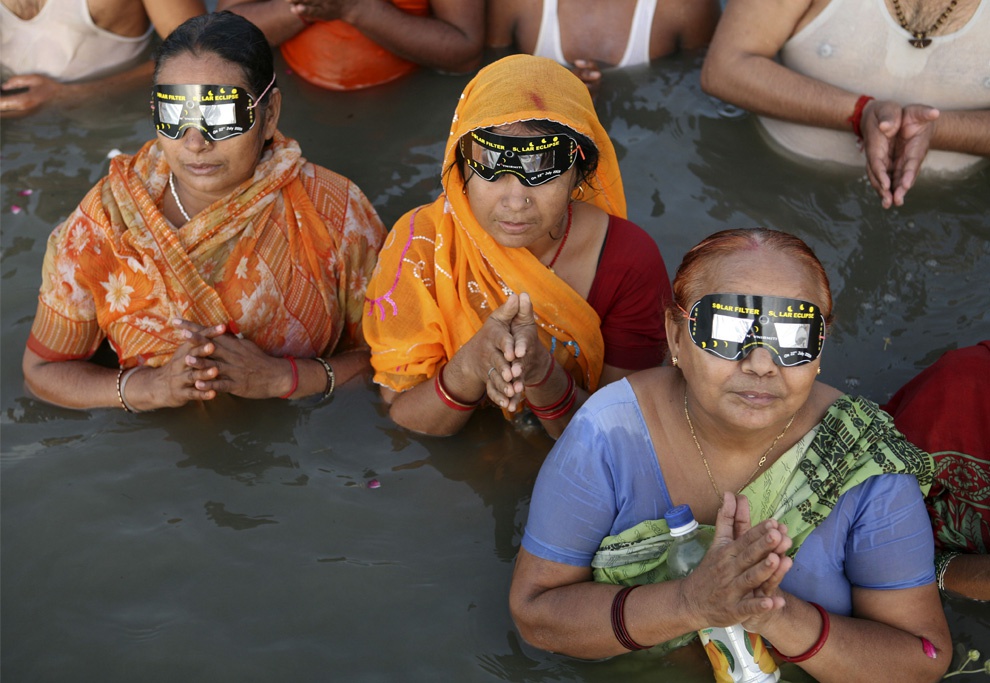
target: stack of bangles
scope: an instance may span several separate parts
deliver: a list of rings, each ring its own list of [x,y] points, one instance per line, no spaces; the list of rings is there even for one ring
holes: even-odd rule
[[[445,364],[436,375],[434,384],[436,393],[442,402],[448,407],[454,410],[461,411],[469,411],[473,410],[479,406],[485,398],[484,393],[480,398],[473,402],[464,402],[453,396],[448,390],[443,380],[443,373],[446,366]]]
[[[936,555],[935,565],[936,573],[936,581],[938,589],[941,591],[945,591],[944,580],[945,574],[950,562],[961,553],[956,552],[941,552]]]
[[[541,420],[553,421],[565,416],[574,406],[576,399],[576,389],[573,377],[570,373],[565,372],[567,379],[567,388],[559,400],[547,406],[535,406],[526,398],[526,404],[534,415]],[[544,383],[549,377],[549,371],[547,375],[540,383],[531,386],[538,386]],[[554,367],[551,363],[551,372]]]

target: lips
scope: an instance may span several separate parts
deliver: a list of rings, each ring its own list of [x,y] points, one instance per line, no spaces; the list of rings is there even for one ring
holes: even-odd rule
[[[207,175],[222,167],[218,164],[195,163],[197,164],[183,164],[184,168],[191,174],[196,175]]]
[[[779,398],[777,395],[771,393],[752,390],[740,390],[738,391],[732,392],[748,403],[758,405],[765,405],[773,402]]]
[[[531,227],[532,223],[527,223],[517,222],[498,220],[497,223],[504,232],[511,234],[520,234],[525,232]]]

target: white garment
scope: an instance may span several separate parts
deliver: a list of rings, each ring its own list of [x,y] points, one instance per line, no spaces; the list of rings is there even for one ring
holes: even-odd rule
[[[982,0],[968,23],[955,32],[931,37],[931,44],[925,49],[914,48],[907,40],[912,37],[889,13],[883,0],[832,0],[824,11],[785,44],[780,55],[782,63],[794,71],[853,92],[906,104],[925,104],[948,110],[990,109],[990,0]],[[762,117],[761,122],[770,137],[786,149],[804,157],[862,167],[865,161],[852,132],[813,127]],[[960,174],[974,170],[986,162],[982,157],[932,149],[926,156],[922,169],[924,173]]]
[[[140,37],[120,36],[97,26],[90,15],[87,0],[47,0],[39,13],[30,20],[23,20],[0,3],[0,61],[4,78],[14,75],[38,73],[63,82],[88,79],[120,71],[136,63],[145,56],[151,40],[153,27]]]
[[[656,0],[637,0],[625,53],[617,66],[624,67],[650,63],[650,40],[654,15],[656,7]],[[562,50],[558,16],[558,0],[543,0],[543,8],[540,28],[533,55],[551,58],[564,66],[572,66],[565,59]]]

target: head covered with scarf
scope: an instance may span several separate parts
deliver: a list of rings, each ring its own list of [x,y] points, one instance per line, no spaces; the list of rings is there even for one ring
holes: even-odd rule
[[[593,175],[571,194],[575,200],[588,202],[611,214],[626,218],[626,205],[615,151],[597,116],[587,88],[575,75],[552,60],[528,55],[513,55],[483,68],[464,89],[454,114],[443,160],[443,194],[431,204],[413,210],[398,220],[387,241],[367,293],[365,333],[371,348],[376,382],[401,392],[427,379],[482,327],[483,321],[513,293],[529,293],[543,343],[584,389],[596,390],[603,362],[604,345],[598,313],[575,291],[526,249],[502,247],[486,232],[473,215],[465,188],[463,163],[458,151],[460,139],[471,131],[520,122],[556,122],[587,138],[597,149],[598,163]]]

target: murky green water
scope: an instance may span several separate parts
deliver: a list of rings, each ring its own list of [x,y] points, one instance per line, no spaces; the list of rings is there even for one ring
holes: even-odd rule
[[[67,411],[29,399],[24,392],[19,360],[33,319],[46,236],[105,172],[110,148],[132,152],[153,135],[145,101],[110,99],[69,117],[50,114],[1,124],[0,145],[2,460],[2,678],[6,681],[710,681],[704,662],[684,657],[659,662],[645,654],[586,664],[536,651],[520,643],[507,612],[507,591],[535,474],[551,443],[542,433],[507,426],[497,414],[477,415],[462,435],[447,439],[418,438],[392,426],[368,378],[344,386],[330,405],[235,401],[134,416],[119,410]],[[765,225],[797,233],[816,249],[832,278],[838,319],[825,351],[822,380],[881,401],[945,350],[990,338],[990,171],[956,183],[927,183],[911,192],[905,208],[884,213],[861,174],[830,172],[786,161],[767,148],[750,117],[719,109],[698,87],[698,61],[686,58],[608,76],[596,105],[618,148],[632,217],[656,239],[672,273],[686,249],[717,228]],[[407,208],[433,199],[451,114],[466,78],[423,73],[373,91],[345,94],[318,91],[279,71],[285,98],[282,131],[300,140],[306,156],[355,180],[391,225]],[[950,622],[959,645],[990,651],[990,609],[975,604],[951,603]]]

